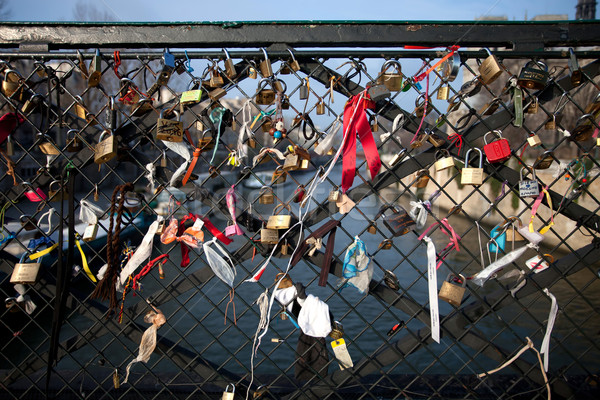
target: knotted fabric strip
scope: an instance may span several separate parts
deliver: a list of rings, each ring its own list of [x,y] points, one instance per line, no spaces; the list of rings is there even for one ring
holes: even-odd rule
[[[226,195],[226,201],[229,213],[232,219],[232,225],[228,225],[225,230],[225,236],[230,236],[243,235],[244,233],[239,226],[236,220],[236,204],[235,187],[233,184],[228,191]]]

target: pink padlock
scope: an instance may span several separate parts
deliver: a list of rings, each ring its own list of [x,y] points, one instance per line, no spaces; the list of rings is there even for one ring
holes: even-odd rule
[[[44,193],[41,188],[37,187],[39,188],[33,189],[33,188],[29,182],[23,182],[23,185],[27,187],[28,188],[26,192],[25,191],[25,196],[32,202],[40,202],[47,199],[47,197]]]

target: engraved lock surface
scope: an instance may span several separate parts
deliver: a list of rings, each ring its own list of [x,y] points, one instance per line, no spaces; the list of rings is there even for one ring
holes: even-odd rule
[[[276,92],[272,89],[267,89],[266,86],[270,81],[267,79],[262,79],[259,83],[258,90],[256,94],[255,99],[256,103],[260,105],[270,105],[274,103],[276,98]]]
[[[375,102],[381,101],[391,96],[390,90],[386,86],[382,84],[378,84],[374,82],[372,82],[370,87],[368,87],[367,92],[371,100]]]
[[[491,132],[486,133],[484,137],[485,144],[483,149],[487,158],[490,163],[502,162],[510,158],[511,154],[511,150],[507,139],[503,138],[500,131],[496,130]],[[486,136],[490,134],[494,134],[494,133],[498,134],[499,138],[487,144]]]
[[[265,228],[261,228],[260,231],[260,239],[261,243],[266,244],[277,244],[279,240],[279,235],[278,230],[274,229]]]
[[[177,111],[173,111],[177,118],[178,119],[174,120],[164,118],[164,110],[161,110],[161,112],[157,122],[156,139],[165,141],[174,142],[181,142],[183,139],[183,124],[180,119],[180,115]]]
[[[17,284],[34,284],[36,283],[39,272],[41,266],[41,262],[27,263],[26,264],[25,260],[29,253],[25,253],[20,259],[19,263],[16,263],[14,267],[13,272],[10,279],[10,283]]]
[[[449,85],[442,83],[438,89],[437,94],[437,96],[436,96],[438,100],[447,100],[449,97]]]
[[[110,131],[104,130],[100,136],[99,143],[95,145],[94,163],[99,164],[105,163],[109,161],[117,155],[117,141],[114,135]]]
[[[456,307],[460,306],[466,290],[466,280],[463,275],[459,274],[459,278],[462,282],[461,286],[449,282],[454,274],[450,273],[446,279],[443,283],[439,293],[439,298],[443,300]]]
[[[285,156],[285,158],[283,166],[283,170],[286,171],[298,169],[300,164],[300,159],[297,153],[290,153]]]
[[[65,187],[61,187],[59,180],[55,180],[50,183],[48,190],[48,200],[52,202],[56,202],[60,201],[67,200],[68,196],[67,191]]]
[[[540,90],[544,88],[547,84],[549,77],[548,69],[547,65],[540,61],[535,61],[537,62],[529,61],[521,70],[517,82],[520,87],[530,89],[536,90]]]
[[[222,396],[222,400],[234,400],[235,396],[235,385],[231,384],[228,384]],[[230,388],[231,386],[231,390]]]
[[[532,135],[527,138],[528,144],[531,148],[541,145],[542,141],[541,140],[537,134],[533,134],[535,135]]]
[[[387,60],[383,65],[381,69],[379,82],[385,86],[389,91],[400,91],[402,88],[402,80],[403,78],[401,70],[401,66],[399,62],[394,60]],[[392,72],[388,72],[389,68],[393,68]]]
[[[450,168],[455,166],[454,158],[450,156],[449,151],[444,149],[442,150],[438,150],[435,155],[436,159],[434,166],[437,172]]]
[[[66,138],[67,143],[66,150],[70,152],[75,152],[80,151],[83,147],[82,141],[79,138],[77,134],[79,132],[75,129],[70,129],[72,130],[67,131]]]
[[[275,201],[275,196],[273,193],[273,189],[269,188],[270,187],[263,186],[260,190],[259,194],[258,195],[258,202],[261,204],[273,204]]]
[[[491,53],[489,49],[485,48],[484,50],[488,53],[488,57],[483,61],[479,67],[479,73],[484,84],[488,85],[494,82],[501,75],[503,71],[499,64],[497,58]]]
[[[481,185],[483,182],[483,154],[479,148],[469,149],[466,153],[464,166],[461,173],[461,184],[466,185]],[[469,163],[469,156],[472,150],[475,150],[479,155],[479,163],[477,168],[468,167]]]
[[[264,78],[267,78],[273,76],[273,72],[271,63],[268,57],[268,55],[265,49],[261,47],[261,51],[262,51],[264,55],[264,60],[260,61],[259,67],[261,74]]]
[[[536,177],[535,169],[532,169],[533,177],[531,180],[523,179],[523,172],[525,168],[520,169],[519,193],[520,197],[537,197],[539,194],[539,184]]]

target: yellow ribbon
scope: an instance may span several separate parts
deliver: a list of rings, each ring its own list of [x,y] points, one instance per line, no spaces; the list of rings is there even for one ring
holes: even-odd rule
[[[80,252],[84,271],[91,281],[95,283],[97,282],[96,278],[93,274],[89,268],[85,254],[80,244],[80,240],[76,240],[76,244]]]
[[[58,243],[55,243],[55,244],[45,249],[32,254],[29,257],[30,260],[34,260],[44,256],[48,254],[52,251],[58,247]]]
[[[553,216],[554,215],[552,215],[550,223],[543,227],[539,230],[539,233],[543,235],[544,234],[554,225]],[[542,188],[542,193],[545,193],[547,202],[549,207],[551,211],[553,207],[552,205],[552,201],[549,193],[546,188]],[[536,214],[532,214],[530,219],[529,226],[529,231],[534,233],[533,222]],[[537,209],[536,212],[537,214]]]

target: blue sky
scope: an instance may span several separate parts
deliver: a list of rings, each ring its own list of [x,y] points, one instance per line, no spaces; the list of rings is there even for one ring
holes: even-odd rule
[[[15,21],[66,21],[75,20],[74,13],[76,3],[83,3],[88,9],[94,7],[102,13],[110,14],[115,21],[205,21],[226,20],[239,21],[262,20],[472,20],[483,15],[506,15],[509,20],[523,20],[527,14],[528,19],[540,14],[568,14],[569,19],[574,19],[577,0],[456,0],[452,1],[440,0],[423,0],[419,1],[393,0],[363,1],[354,0],[336,1],[310,0],[261,0],[257,1],[243,0],[225,0],[213,1],[181,0],[175,1],[159,0],[8,0],[8,6],[11,12],[9,19]]]

